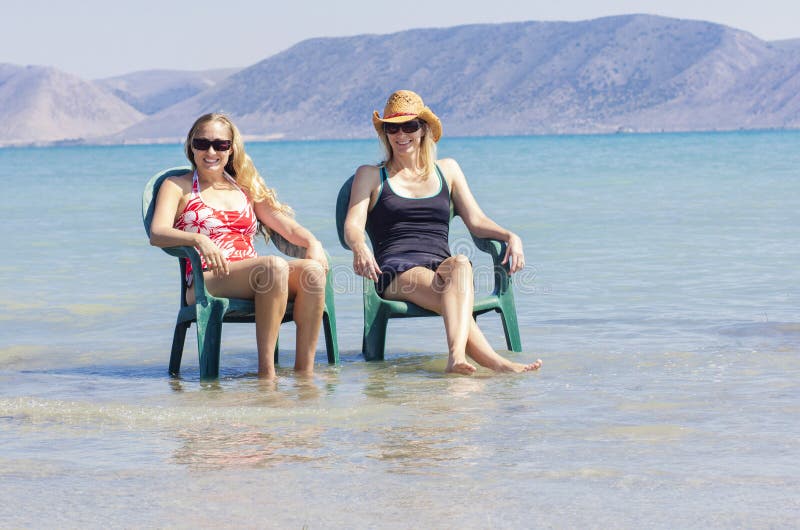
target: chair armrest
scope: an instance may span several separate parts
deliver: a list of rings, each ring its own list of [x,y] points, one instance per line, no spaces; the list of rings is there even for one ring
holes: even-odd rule
[[[270,239],[279,251],[288,256],[301,259],[306,257],[306,248],[294,244],[290,242],[280,234],[274,231],[270,231]]]
[[[293,244],[281,235],[276,232],[271,232],[270,237],[278,250],[288,256],[300,259],[304,259],[306,255],[307,249],[298,245]],[[331,257],[327,250],[323,250],[330,265]],[[330,274],[330,268],[329,270],[329,276]]]
[[[492,258],[494,271],[494,285],[493,294],[498,295],[504,294],[511,289],[512,280],[508,263],[504,264],[502,262],[506,251],[507,243],[499,240],[488,238],[481,238],[471,234],[473,241],[478,249],[489,254]]]
[[[492,258],[494,265],[501,265],[508,270],[507,266],[501,264],[503,258],[505,253],[507,244],[504,242],[499,240],[488,238],[481,238],[472,234],[470,234],[474,243],[478,249],[489,254]]]
[[[214,297],[209,294],[205,286],[201,259],[199,254],[195,248],[190,246],[182,246],[178,247],[170,247],[162,248],[165,252],[182,260],[184,258],[188,259],[191,263],[196,303],[206,304],[209,299]],[[181,292],[181,306],[186,305],[185,298],[186,285],[183,276],[185,272],[185,265],[181,262],[181,274],[182,272],[181,283],[182,287]]]

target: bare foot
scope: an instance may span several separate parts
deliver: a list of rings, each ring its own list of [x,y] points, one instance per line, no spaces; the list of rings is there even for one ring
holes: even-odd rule
[[[446,371],[448,373],[455,373],[465,375],[471,375],[477,370],[474,366],[469,363],[465,361],[461,361],[457,362],[451,359],[450,359],[447,366]]]
[[[497,371],[518,373],[534,371],[540,369],[543,363],[542,363],[541,359],[537,359],[535,362],[527,364],[518,363],[509,361],[505,366],[502,367]]]

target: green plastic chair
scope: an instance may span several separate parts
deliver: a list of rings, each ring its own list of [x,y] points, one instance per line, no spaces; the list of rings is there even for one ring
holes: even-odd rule
[[[517,352],[522,350],[512,285],[512,279],[507,267],[501,263],[505,252],[506,243],[497,240],[480,238],[471,234],[473,241],[478,249],[489,254],[493,260],[494,286],[492,293],[481,297],[476,294],[473,310],[473,318],[493,310],[500,314],[505,334],[507,349]],[[410,302],[386,300],[376,292],[374,281],[363,277],[364,327],[363,331],[362,350],[366,360],[384,360],[386,333],[389,318],[427,317],[440,315]],[[338,195],[336,209],[336,220],[339,240],[344,249],[351,250],[344,239],[344,223],[349,207],[353,175],[342,186]],[[451,218],[457,214],[451,202]]]
[[[221,340],[222,324],[228,322],[255,323],[255,309],[253,300],[215,297],[206,290],[199,253],[192,246],[162,248],[166,253],[178,258],[180,269],[180,306],[174,332],[169,368],[169,373],[174,376],[179,374],[186,332],[192,323],[196,323],[200,378],[205,380],[218,378]],[[331,270],[329,270],[326,284],[323,323],[328,360],[329,364],[338,364],[339,360]],[[155,198],[162,183],[167,177],[180,175],[191,171],[190,166],[173,168],[157,173],[146,184],[142,198],[142,218],[148,238],[155,207]],[[277,233],[272,233],[270,238],[279,250],[290,257],[301,258],[305,256],[305,249],[292,244]],[[196,303],[191,306],[186,304],[185,263],[184,258],[188,258],[192,266]],[[282,322],[293,321],[293,303],[289,302]],[[276,343],[275,363],[278,364],[278,348]]]

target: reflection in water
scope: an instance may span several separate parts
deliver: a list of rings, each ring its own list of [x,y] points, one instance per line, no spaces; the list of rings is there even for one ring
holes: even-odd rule
[[[368,456],[389,465],[392,471],[403,473],[429,473],[435,468],[442,466],[449,467],[465,459],[473,459],[481,453],[477,445],[470,443],[471,437],[467,435],[468,431],[479,428],[479,422],[470,422],[468,417],[463,417],[456,423],[424,426],[408,425],[400,427],[388,426],[378,431],[382,439]]]
[[[363,393],[370,408],[378,406],[383,413],[362,425],[363,431],[371,441],[365,456],[389,467],[387,471],[401,473],[428,473],[432,467],[451,466],[459,461],[472,460],[483,454],[478,441],[483,427],[489,420],[486,412],[493,407],[480,404],[485,401],[486,379],[480,378],[449,375],[442,373],[446,360],[416,356],[412,358],[402,358],[375,364],[376,368],[367,370]]]
[[[242,467],[268,467],[283,463],[315,461],[321,458],[319,451],[321,447],[320,438],[325,428],[314,426],[305,426],[287,432],[267,426],[259,427],[251,425],[223,423],[213,428],[184,429],[176,434],[181,445],[172,456],[171,461],[195,469],[216,469]]]
[[[319,450],[323,446],[320,439],[328,430],[317,413],[316,404],[336,390],[337,374],[333,370],[310,377],[282,376],[272,381],[261,380],[253,376],[227,379],[211,382],[189,382],[170,378],[169,383],[172,392],[185,395],[181,398],[185,404],[188,398],[199,408],[191,426],[181,425],[175,435],[180,446],[171,456],[170,461],[196,469],[216,469],[242,467],[260,468],[285,463],[325,460],[326,456]]]
[[[449,376],[447,390],[451,397],[458,398],[483,392],[486,388],[486,380],[478,378],[474,376],[471,377]]]

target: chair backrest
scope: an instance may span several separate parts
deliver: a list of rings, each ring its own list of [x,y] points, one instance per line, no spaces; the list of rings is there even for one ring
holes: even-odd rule
[[[164,180],[169,177],[181,175],[191,171],[191,167],[187,166],[181,166],[168,169],[155,174],[149,180],[145,186],[142,197],[142,218],[145,230],[149,238],[150,235],[150,228],[154,212],[157,194]]]
[[[340,243],[346,250],[350,250],[350,248],[345,241],[344,232],[344,223],[348,210],[350,201],[352,184],[354,179],[354,174],[344,182],[338,194],[336,206],[336,221],[337,231]]]

